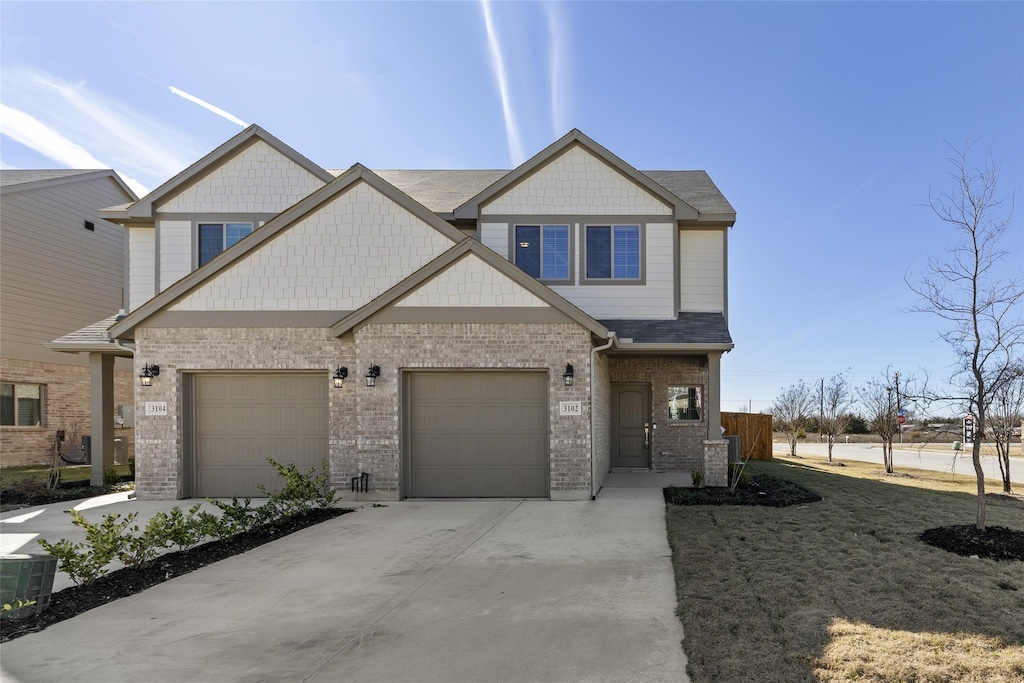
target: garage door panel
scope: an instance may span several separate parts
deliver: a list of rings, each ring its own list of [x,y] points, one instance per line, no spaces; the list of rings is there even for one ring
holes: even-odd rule
[[[194,382],[195,476],[195,496],[262,496],[259,484],[276,491],[282,484],[281,478],[267,461],[268,457],[283,463],[294,463],[303,471],[319,466],[327,454],[328,427],[327,384],[321,376],[288,374],[227,374],[223,375],[197,375]]]
[[[407,425],[410,430],[409,495],[423,497],[546,497],[548,493],[548,457],[547,376],[542,372],[452,372],[448,373],[415,373],[410,378],[410,398]]]

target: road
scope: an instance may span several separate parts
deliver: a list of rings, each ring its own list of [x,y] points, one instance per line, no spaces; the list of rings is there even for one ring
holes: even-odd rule
[[[974,476],[970,453],[963,453],[955,458],[950,444],[929,444],[923,448],[916,445],[906,444],[901,448],[899,444],[894,444],[894,465],[897,470],[901,467],[916,468]],[[877,463],[880,467],[883,461],[880,443],[836,443],[833,448],[833,459],[852,460]],[[797,444],[796,455],[803,455],[827,457],[827,444],[814,442],[810,443],[802,443]],[[1011,455],[1010,461],[1011,483],[1024,485],[1024,457],[1017,455]],[[997,479],[1001,478],[998,464],[994,455],[982,454],[982,465],[986,478]],[[773,443],[773,453],[783,455],[789,453],[789,446],[785,443]],[[1014,449],[1019,453],[1020,445],[1014,444]]]

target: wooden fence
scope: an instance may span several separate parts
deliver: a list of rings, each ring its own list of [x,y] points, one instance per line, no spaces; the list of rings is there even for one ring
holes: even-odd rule
[[[753,460],[772,460],[772,416],[764,414],[738,413],[722,412],[721,417],[722,426],[725,430],[725,435],[738,435],[740,439],[740,453],[742,458],[748,457]]]

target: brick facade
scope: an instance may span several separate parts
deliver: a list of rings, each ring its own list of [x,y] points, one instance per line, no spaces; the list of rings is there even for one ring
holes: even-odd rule
[[[553,499],[589,499],[592,495],[589,381],[590,334],[575,324],[495,324],[458,323],[370,324],[356,331],[351,340],[335,340],[325,328],[145,328],[136,331],[137,363],[159,363],[162,372],[149,388],[139,390],[137,437],[140,450],[145,453],[137,468],[137,488],[141,498],[168,499],[189,495],[183,459],[186,417],[182,408],[184,373],[217,370],[322,370],[325,384],[336,365],[349,366],[352,376],[343,389],[329,390],[329,460],[333,483],[344,491],[352,475],[369,471],[374,498],[395,499],[401,497],[400,372],[423,368],[543,369],[549,372],[549,420],[550,494]],[[558,403],[566,400],[582,402],[583,416],[559,416]],[[167,402],[168,415],[156,417],[144,416],[145,401]],[[382,368],[374,388],[365,387],[361,376],[372,363]],[[566,387],[561,376],[565,363],[573,363],[576,372],[574,386]]]
[[[55,432],[62,428],[69,430],[77,423],[81,435],[91,434],[90,393],[90,367],[0,358],[0,382],[18,383],[43,385],[44,418],[41,427],[0,427],[0,450],[3,466],[34,465],[47,465],[52,461]],[[115,405],[133,405],[134,375],[131,371],[114,371]],[[116,428],[114,437],[126,439],[126,456],[134,459],[134,430]]]

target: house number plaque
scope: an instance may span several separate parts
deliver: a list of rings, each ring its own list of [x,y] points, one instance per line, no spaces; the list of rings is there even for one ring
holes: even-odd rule
[[[145,414],[148,416],[167,416],[167,402],[145,402]]]
[[[578,416],[582,415],[581,401],[563,401],[559,403],[559,416]]]

